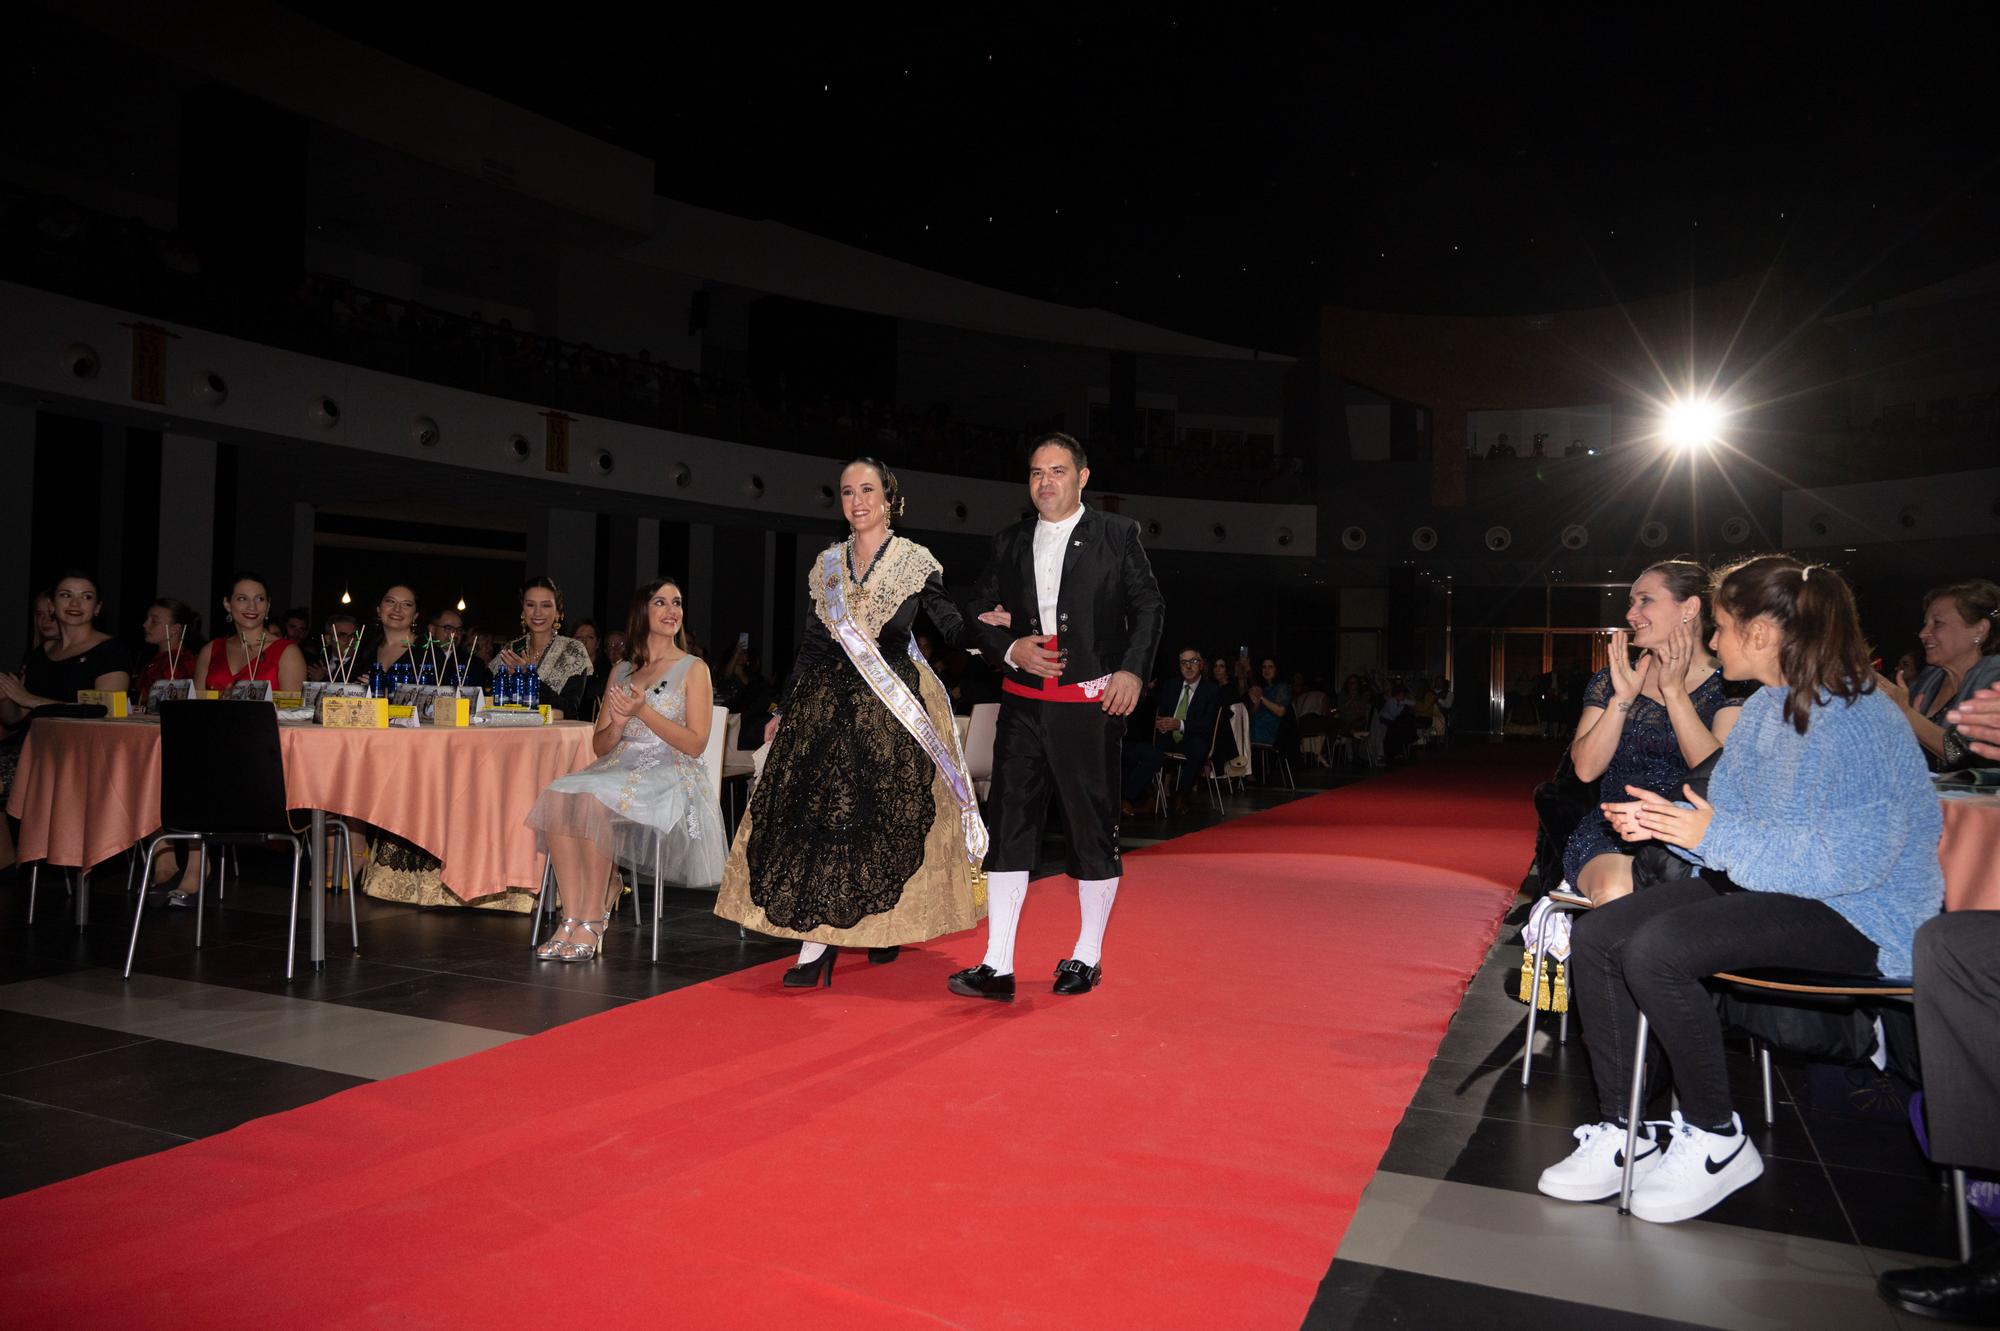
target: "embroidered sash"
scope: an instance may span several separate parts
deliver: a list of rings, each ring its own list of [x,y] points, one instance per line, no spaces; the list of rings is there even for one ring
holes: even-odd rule
[[[911,736],[924,748],[960,809],[968,861],[978,868],[988,848],[987,831],[979,814],[976,797],[960,748],[955,726],[951,728],[949,742],[938,734],[923,702],[893,673],[874,638],[862,631],[849,614],[842,574],[843,546],[837,544],[823,552],[821,569],[824,615],[828,629],[880,701]],[[941,687],[912,634],[908,644],[908,656]]]

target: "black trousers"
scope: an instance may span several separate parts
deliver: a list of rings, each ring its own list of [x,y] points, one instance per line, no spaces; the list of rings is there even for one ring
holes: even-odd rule
[[[1069,839],[1068,873],[1082,881],[1120,877],[1118,834],[1121,741],[1128,719],[1107,714],[1098,703],[1043,702],[1006,695],[997,724],[990,804],[996,811],[986,872],[1034,871],[1051,799],[1059,803]]]
[[[1718,971],[1750,967],[1784,967],[1875,975],[1878,947],[1821,901],[1774,892],[1722,890],[1697,876],[1655,885],[1578,916],[1573,926],[1570,983],[1605,1121],[1624,1116],[1630,1092],[1631,1059],[1640,1011],[1646,1013],[1653,1037],[1668,1061],[1685,1120],[1703,1129],[1725,1125],[1732,1115],[1719,1015],[1703,979]]]
[[[1948,1165],[2000,1171],[2000,1069],[2000,910],[1970,910],[1938,915],[1921,926],[1915,936],[1915,1006],[1923,1073],[1925,1107],[1933,1158]]]

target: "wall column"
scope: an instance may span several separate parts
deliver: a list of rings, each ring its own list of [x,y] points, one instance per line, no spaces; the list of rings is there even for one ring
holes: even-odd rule
[[[215,505],[217,447],[214,441],[173,434],[162,435],[158,564],[158,594],[183,600],[200,612],[204,628],[214,628],[221,610],[216,603],[211,534],[216,520]]]
[[[9,459],[6,484],[0,486],[0,609],[0,667],[10,672],[18,668],[28,648],[28,599],[31,594],[31,555],[34,533],[34,469],[36,450],[36,414],[33,408],[0,404],[0,455]]]

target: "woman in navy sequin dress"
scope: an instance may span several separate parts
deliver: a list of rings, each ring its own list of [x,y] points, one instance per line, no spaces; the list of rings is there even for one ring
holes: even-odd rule
[[[1692,561],[1676,560],[1653,565],[1632,584],[1626,618],[1630,631],[1613,633],[1609,666],[1590,679],[1571,754],[1580,779],[1601,779],[1602,800],[1628,800],[1628,785],[1678,800],[1691,769],[1721,748],[1744,700],[1754,688],[1727,683],[1707,650],[1709,571]],[[1578,826],[1566,846],[1563,859],[1566,881],[1601,904],[1631,891],[1631,847],[1620,840],[1600,813],[1592,812]],[[1636,666],[1629,661],[1629,647],[1642,649]]]

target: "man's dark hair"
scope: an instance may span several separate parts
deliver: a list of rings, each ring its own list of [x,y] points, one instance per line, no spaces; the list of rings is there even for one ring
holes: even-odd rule
[[[1084,448],[1076,438],[1062,431],[1050,431],[1035,436],[1029,441],[1026,458],[1031,462],[1035,453],[1045,446],[1054,445],[1062,447],[1071,455],[1073,466],[1079,471],[1087,469],[1089,464]]]

